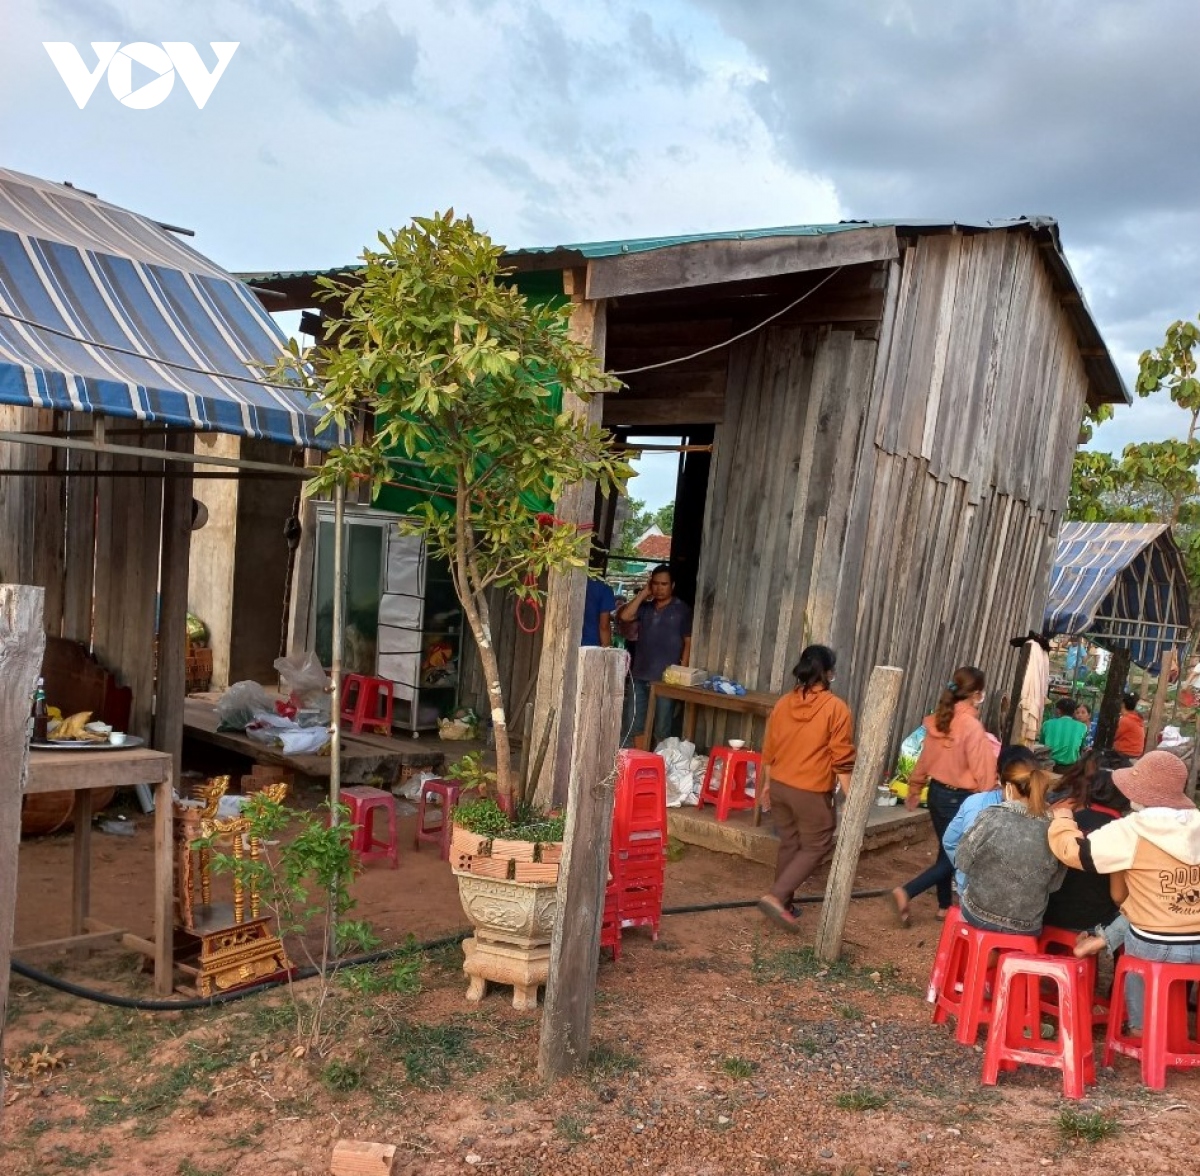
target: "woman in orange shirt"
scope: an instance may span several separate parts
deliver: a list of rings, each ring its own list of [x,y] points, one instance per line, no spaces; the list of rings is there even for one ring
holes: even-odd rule
[[[951,906],[954,867],[941,844],[945,833],[965,799],[973,793],[993,790],[997,776],[997,757],[978,716],[984,697],[985,680],[982,671],[970,665],[958,668],[940,698],[936,711],[925,719],[925,738],[919,758],[909,778],[906,806],[911,809],[917,806],[923,785],[929,781],[928,807],[939,846],[935,863],[917,877],[890,892],[901,927],[910,925],[910,900],[932,887],[937,887],[938,917],[943,919]]]
[[[768,720],[762,757],[764,779],[756,785],[764,792],[770,786],[771,812],[780,840],[774,886],[758,901],[758,908],[769,920],[796,932],[800,925],[790,906],[797,888],[815,871],[833,847],[836,824],[834,801],[835,782],[847,791],[855,757],[852,717],[847,704],[830,691],[837,657],[830,648],[814,644],[804,649],[793,671],[797,686],[776,704]]]
[[[1111,750],[1133,759],[1141,758],[1145,751],[1146,728],[1144,719],[1137,711],[1139,696],[1134,693],[1125,693],[1122,699],[1123,709],[1118,721]]]

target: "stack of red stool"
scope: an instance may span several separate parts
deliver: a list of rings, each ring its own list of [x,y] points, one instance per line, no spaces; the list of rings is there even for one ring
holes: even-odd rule
[[[1062,1070],[1065,1097],[1083,1099],[1086,1084],[1096,1081],[1092,1029],[1093,967],[1089,969],[1087,960],[1065,955],[1042,955],[1008,952],[1000,958],[996,971],[993,1011],[985,1048],[982,1083],[995,1086],[1000,1069],[1016,1069],[1018,1064],[1049,1066]],[[1041,1015],[1045,1008],[1040,989],[1043,981],[1052,982],[1058,993],[1052,1007],[1059,1023],[1054,1039],[1042,1040]]]
[[[358,855],[363,864],[379,861],[387,862],[394,869],[398,867],[398,831],[395,799],[390,792],[368,786],[355,786],[341,789],[341,801],[349,807],[349,823],[356,825],[351,842],[351,850]],[[377,810],[382,810],[386,816],[387,826],[386,839],[380,840],[374,834],[373,819]]]
[[[707,803],[716,806],[716,819],[720,822],[727,821],[730,812],[754,809],[755,799],[747,793],[750,766],[754,766],[756,792],[763,770],[761,754],[753,751],[720,746],[711,749],[702,785],[697,802],[698,812]],[[721,772],[715,783],[718,766]]]
[[[349,723],[352,734],[358,734],[367,726],[390,736],[393,717],[393,682],[356,673],[346,673],[342,680],[340,721],[344,724]]]
[[[988,1024],[991,1018],[990,989],[994,984],[995,968],[989,966],[992,953],[1002,954],[1015,951],[1036,955],[1039,945],[1036,936],[1003,934],[975,928],[964,920],[958,907],[952,907],[945,919],[926,999],[934,1005],[933,1023],[942,1023],[951,1016],[957,1017],[956,1038],[961,1044],[974,1045],[981,1025]]]
[[[609,876],[601,934],[601,947],[612,947],[615,959],[619,954],[622,929],[649,925],[656,940],[661,919],[667,840],[665,763],[658,754],[631,750],[618,752],[616,790],[609,867]]]
[[[1189,1032],[1188,988],[1191,983],[1200,983],[1200,964],[1172,964],[1145,960],[1123,953],[1116,966],[1103,1059],[1110,1066],[1115,1053],[1140,1060],[1144,1085],[1153,1089],[1165,1088],[1167,1068],[1200,1066],[1200,1027],[1194,1035]],[[1130,973],[1141,975],[1144,986],[1144,1019],[1141,1036],[1133,1036],[1122,1029],[1125,1009],[1125,988]]]

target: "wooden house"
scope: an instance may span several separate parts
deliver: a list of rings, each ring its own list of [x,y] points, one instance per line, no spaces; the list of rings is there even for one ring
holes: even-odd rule
[[[814,640],[839,651],[838,689],[858,708],[872,666],[887,663],[905,669],[900,721],[907,730],[929,708],[955,665],[979,664],[993,684],[991,709],[1015,667],[1010,636],[1039,627],[1084,407],[1128,402],[1127,392],[1066,262],[1054,220],[1023,218],[986,224],[852,223],[515,251],[507,256],[522,282],[538,281],[573,298],[580,328],[628,388],[604,399],[602,420],[619,436],[657,434],[684,438],[671,558],[682,597],[694,601],[693,664],[733,677],[754,690],[783,691],[801,646]],[[538,666],[539,712],[568,686],[582,593],[581,576],[551,581],[545,644],[534,654],[511,625],[496,640],[509,665]],[[272,309],[312,309],[315,273],[246,275],[273,292]],[[523,683],[511,675],[509,701],[521,697]],[[718,719],[707,738],[725,733]]]

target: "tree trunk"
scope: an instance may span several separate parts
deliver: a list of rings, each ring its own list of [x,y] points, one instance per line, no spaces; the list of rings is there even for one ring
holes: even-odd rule
[[[515,789],[512,777],[509,735],[498,663],[491,637],[489,620],[484,612],[486,605],[480,598],[465,596],[461,601],[469,625],[476,641],[486,684],[490,716],[493,728],[496,762],[497,789],[502,805],[511,815],[515,801]]]
[[[1122,706],[1122,696],[1130,663],[1130,653],[1127,648],[1117,647],[1111,654],[1104,694],[1101,701],[1094,744],[1097,750],[1111,748]]]

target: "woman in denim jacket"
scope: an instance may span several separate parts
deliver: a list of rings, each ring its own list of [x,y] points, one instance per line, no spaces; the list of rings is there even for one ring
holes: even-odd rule
[[[1050,850],[1048,835],[1050,819],[1045,799],[1056,778],[1038,767],[1036,758],[1027,748],[1006,763],[1002,779],[1004,800],[982,812],[958,844],[955,863],[965,876],[966,885],[960,901],[963,918],[975,927],[1005,934],[1040,934],[1050,894],[1061,886],[1066,870]]]

